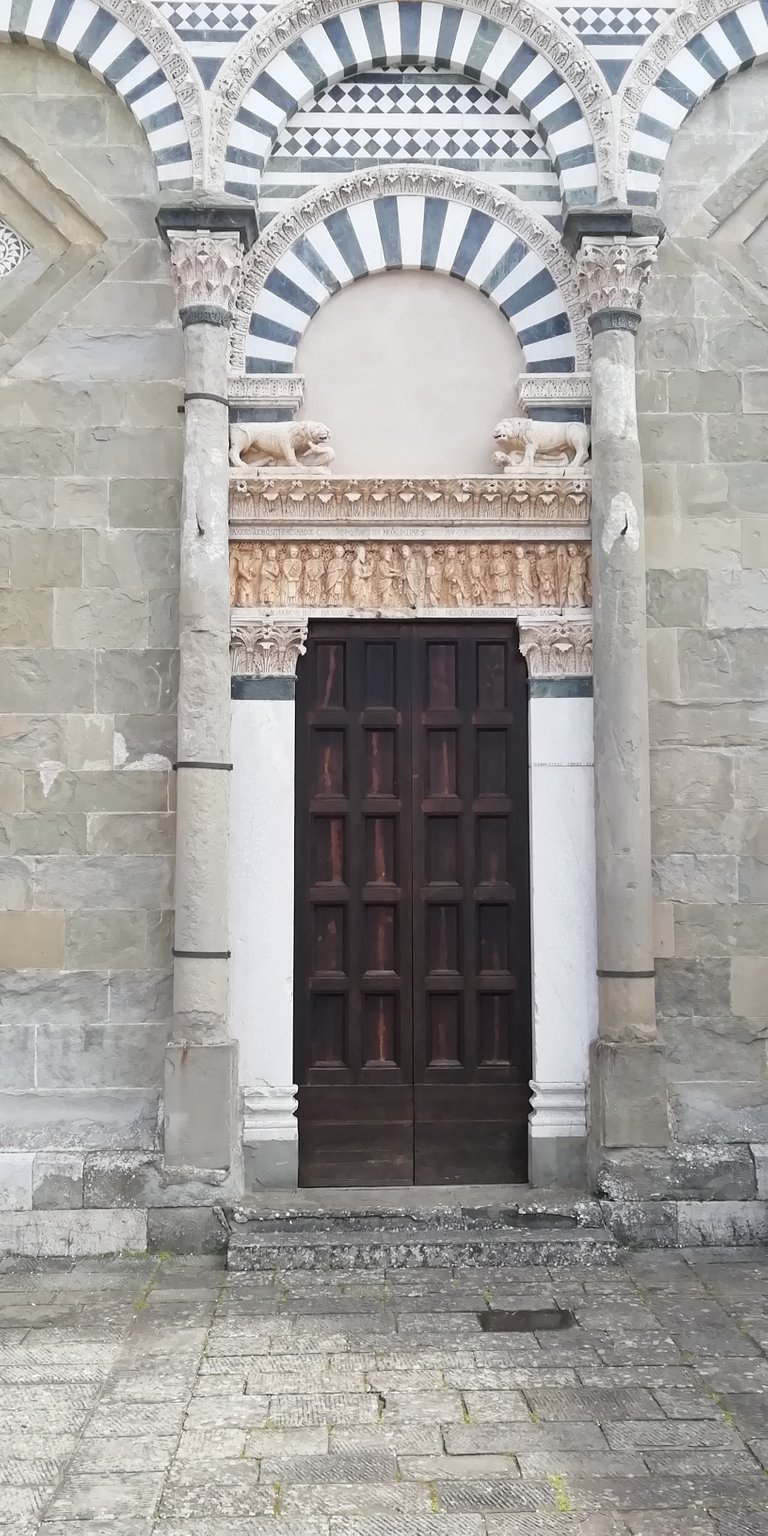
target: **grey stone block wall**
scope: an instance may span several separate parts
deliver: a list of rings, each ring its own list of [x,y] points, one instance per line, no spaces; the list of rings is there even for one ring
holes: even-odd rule
[[[163,1058],[171,1021],[171,937],[178,543],[182,432],[183,362],[169,262],[152,223],[159,194],[149,147],[127,108],[84,69],[41,50],[1,45],[0,92],[22,135],[34,132],[42,145],[35,165],[36,213],[22,233],[36,252],[37,287],[0,289],[0,1052],[0,1207],[64,1212],[84,1205],[84,1155],[148,1154],[160,1144]],[[3,181],[0,211],[18,228],[19,211]]]
[[[671,1158],[609,1160],[602,1176],[606,1193],[634,1190],[637,1199],[751,1198],[756,1194],[755,1162],[748,1145],[764,1143],[768,1121],[768,619],[768,310],[766,257],[758,235],[768,209],[758,148],[764,138],[763,113],[768,72],[763,66],[733,80],[696,109],[673,141],[664,176],[662,210],[669,229],[649,290],[639,345],[641,432],[646,470],[649,653],[651,686],[652,796],[659,1041],[664,1065]],[[746,188],[750,192],[754,237],[742,211]]]

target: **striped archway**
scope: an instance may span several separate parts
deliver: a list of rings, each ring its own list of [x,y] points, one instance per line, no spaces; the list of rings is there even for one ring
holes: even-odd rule
[[[768,57],[768,0],[752,0],[746,5],[733,0],[694,0],[694,4],[675,14],[653,34],[628,73],[620,93],[619,184],[631,204],[653,206],[657,200],[663,168],[672,138],[695,105],[727,78]]]
[[[230,192],[256,199],[265,164],[284,124],[317,94],[342,79],[376,68],[422,64],[477,80],[506,98],[533,123],[544,139],[566,203],[590,203],[613,189],[613,153],[609,89],[594,60],[556,15],[528,2],[514,17],[502,0],[472,0],[471,6],[444,0],[377,0],[361,6],[350,0],[335,0],[331,15],[327,2],[314,20],[314,5],[294,0],[248,34],[226,63],[213,90],[213,174]]]
[[[201,83],[192,59],[172,29],[148,0],[72,0],[69,4],[48,0],[19,4],[17,0],[0,0],[0,37],[13,41],[26,41],[53,51],[84,66],[123,99],[144,131],[152,151],[161,189],[188,188],[205,180],[205,153]]]
[[[276,220],[246,258],[232,333],[231,369],[236,373],[291,373],[298,345],[313,315],[336,291],[369,274],[396,269],[431,270],[458,278],[486,294],[508,320],[522,348],[528,372],[578,372],[588,367],[588,333],[579,288],[569,259],[548,222],[531,214],[515,195],[495,192],[468,174],[408,169],[362,172],[306,196]]]

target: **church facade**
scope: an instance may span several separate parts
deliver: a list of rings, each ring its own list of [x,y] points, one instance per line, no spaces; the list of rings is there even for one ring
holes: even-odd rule
[[[7,0],[1,26],[0,337],[0,1248],[23,1253],[95,1253],[215,1242],[217,1210],[273,1189],[489,1185],[596,1195],[622,1238],[659,1244],[761,1241],[768,1232],[768,513],[766,6],[759,0],[603,8],[537,0],[237,0]]]

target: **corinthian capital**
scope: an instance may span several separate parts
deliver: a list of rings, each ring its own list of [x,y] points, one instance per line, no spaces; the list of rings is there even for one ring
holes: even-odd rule
[[[256,209],[242,199],[219,193],[214,196],[204,193],[173,193],[158,211],[157,222],[161,234],[169,246],[182,325],[205,323],[227,327],[240,281],[243,256],[257,236]]]
[[[176,283],[179,311],[183,321],[190,312],[215,309],[229,317],[238,287],[242,263],[243,248],[237,235],[225,234],[197,234],[169,231],[169,242],[172,266]],[[195,318],[204,319],[196,314]]]
[[[577,265],[593,332],[604,328],[637,330],[643,292],[657,257],[658,241],[653,239],[620,240],[598,239],[584,239],[578,252]]]
[[[230,652],[233,675],[263,676],[268,675],[295,676],[298,658],[305,653],[308,624],[306,619],[284,621],[265,618],[234,626],[231,633]]]

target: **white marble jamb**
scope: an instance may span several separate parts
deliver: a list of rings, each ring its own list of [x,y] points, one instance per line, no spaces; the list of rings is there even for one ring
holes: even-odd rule
[[[533,1076],[535,1088],[531,1135],[583,1136],[586,1132],[584,1092],[588,1078],[590,1042],[597,1030],[593,750],[592,745],[592,698],[534,697],[530,704],[530,785],[533,993]]]
[[[230,864],[230,1016],[232,1033],[239,1043],[239,1082],[245,1090],[270,1086],[284,1090],[293,1080],[294,783],[295,709],[293,700],[252,699],[232,701],[232,758]]]

